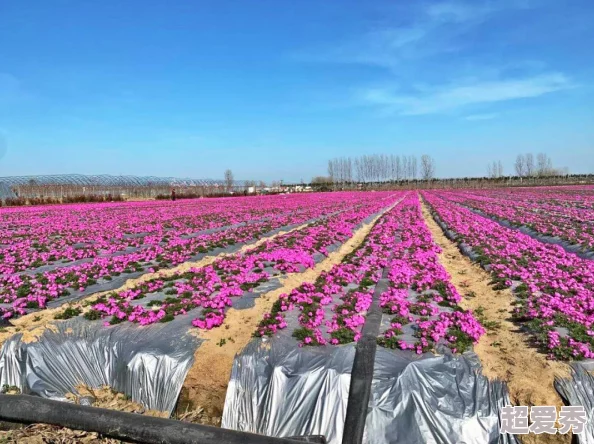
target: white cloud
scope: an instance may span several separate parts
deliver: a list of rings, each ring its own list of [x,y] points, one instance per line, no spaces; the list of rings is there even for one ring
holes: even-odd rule
[[[517,99],[537,97],[546,94],[570,88],[575,86],[565,75],[558,73],[551,73],[522,79],[504,80],[450,85],[410,95],[397,94],[390,90],[383,88],[366,90],[361,93],[360,97],[364,103],[381,106],[392,112],[404,115],[416,115],[442,113],[473,105],[506,101]]]
[[[470,115],[465,117],[465,120],[473,121],[490,120],[494,119],[498,117],[498,114],[494,113],[490,113],[492,114],[478,114]]]
[[[518,61],[510,57],[493,57],[491,64],[484,64],[493,43],[492,37],[479,41],[486,29],[507,14],[535,8],[539,3],[532,0],[447,0],[427,3],[409,2],[399,8],[400,14],[394,17],[392,25],[380,27],[342,44],[336,45],[330,50],[318,52],[316,56],[309,59],[321,62],[358,64],[383,68],[388,71],[376,82],[367,82],[375,87],[354,87],[354,104],[376,105],[384,114],[417,115],[445,113],[478,105],[537,97],[577,86],[564,74],[548,71],[547,64],[537,60]],[[484,114],[469,115],[466,120],[483,120],[494,118],[487,108]]]

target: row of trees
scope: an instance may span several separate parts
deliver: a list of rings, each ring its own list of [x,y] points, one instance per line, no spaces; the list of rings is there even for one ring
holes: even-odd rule
[[[493,161],[492,163],[488,164],[487,169],[487,176],[490,178],[498,178],[503,177],[503,165],[501,161]]]
[[[552,159],[544,153],[538,153],[536,157],[531,153],[518,155],[514,164],[515,174],[518,177],[541,177],[566,175],[570,173],[566,167],[560,168],[553,167]],[[487,165],[487,176],[490,178],[499,178],[504,176],[503,166],[501,161],[493,161]]]
[[[516,157],[515,167],[516,175],[520,177],[528,177],[537,176],[541,177],[548,176],[557,176],[569,174],[568,168],[564,167],[561,168],[553,167],[552,159],[544,153],[538,153],[536,157],[536,164],[532,152],[524,155],[521,154]]]
[[[422,179],[427,180],[432,179],[435,174],[435,161],[427,154],[422,155],[419,162],[416,156],[406,156],[379,154],[365,155],[353,159],[349,157],[341,157],[332,159],[328,161],[328,181],[333,183],[366,182],[378,182]]]

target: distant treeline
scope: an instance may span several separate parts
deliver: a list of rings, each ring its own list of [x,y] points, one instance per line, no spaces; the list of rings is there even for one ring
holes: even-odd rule
[[[569,169],[566,167],[554,167],[552,159],[546,153],[538,153],[535,157],[533,153],[527,153],[518,155],[514,164],[515,177],[522,177],[522,178],[551,176],[560,177],[569,175]],[[487,177],[494,179],[505,177],[503,165],[501,161],[492,161],[487,166]]]
[[[328,161],[328,178],[327,182],[340,183],[355,182],[378,182],[395,181],[423,179],[428,180],[433,178],[435,174],[435,162],[428,154],[423,154],[419,159],[415,156],[403,156],[391,154],[374,154],[370,155],[363,155],[355,158],[347,157],[341,157],[332,159]]]
[[[347,190],[396,189],[469,188],[516,187],[594,184],[594,174],[573,174],[567,175],[529,176],[525,177],[517,176],[481,177],[448,178],[440,179],[435,178],[427,180],[419,179],[393,180],[366,182],[351,181],[347,182],[332,182],[329,177],[322,176],[314,177],[310,184],[286,184],[284,188],[311,186],[314,191],[326,191]]]

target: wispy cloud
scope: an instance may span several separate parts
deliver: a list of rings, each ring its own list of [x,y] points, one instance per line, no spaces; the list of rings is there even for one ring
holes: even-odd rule
[[[368,70],[369,78],[361,78],[362,85],[352,87],[354,104],[373,105],[387,114],[410,115],[442,114],[461,110],[467,113],[475,111],[472,107],[480,104],[482,114],[470,114],[466,120],[484,120],[494,118],[493,112],[486,105],[520,99],[533,98],[575,87],[573,80],[566,74],[554,71],[545,63],[532,57],[518,60],[514,56],[515,52],[501,49],[501,24],[510,19],[519,20],[522,12],[530,11],[529,18],[540,4],[532,0],[446,0],[434,2],[407,2],[398,7],[398,14],[390,15],[391,19],[363,34],[313,54],[309,61],[366,65],[384,69],[378,76],[378,70]]]
[[[469,43],[459,38],[505,9],[516,9],[526,6],[523,2],[515,0],[500,0],[496,2],[477,0],[471,2],[455,0],[449,0],[435,3],[425,3],[409,2],[394,21],[399,23],[394,26],[379,26],[346,42],[336,43],[325,48],[319,48],[298,54],[299,59],[316,62],[363,64],[397,69],[403,60],[423,58],[446,52],[452,52]]]
[[[475,121],[490,120],[497,118],[499,115],[495,113],[490,113],[492,114],[479,114],[469,115],[465,117],[465,120],[471,121]]]
[[[482,82],[477,82],[470,84],[455,84],[404,95],[384,88],[375,88],[362,91],[360,97],[364,103],[381,106],[391,112],[404,115],[414,115],[431,114],[447,112],[473,105],[507,101],[516,99],[536,97],[553,92],[571,88],[575,86],[565,75],[558,73],[552,73],[528,78]]]

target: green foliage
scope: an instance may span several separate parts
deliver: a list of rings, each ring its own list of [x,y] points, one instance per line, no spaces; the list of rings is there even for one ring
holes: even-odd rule
[[[68,307],[61,313],[59,313],[54,316],[54,320],[55,319],[63,320],[72,318],[77,316],[81,314],[82,310],[80,308],[76,307]]]

